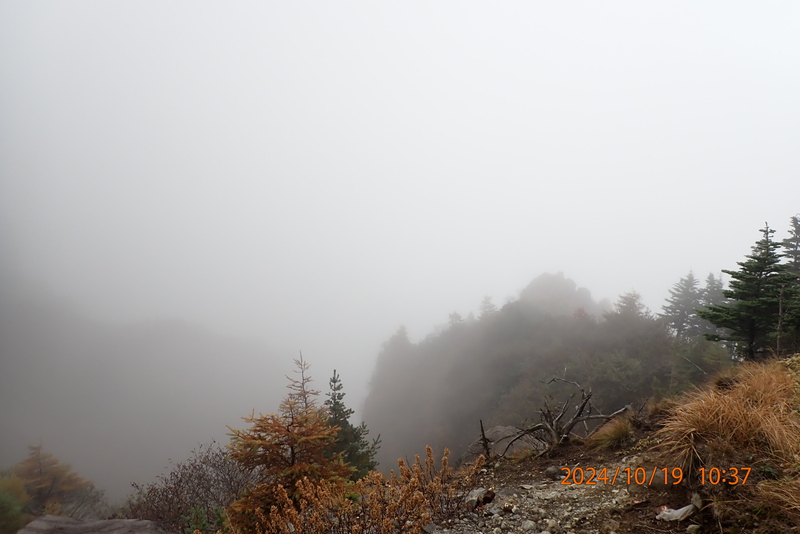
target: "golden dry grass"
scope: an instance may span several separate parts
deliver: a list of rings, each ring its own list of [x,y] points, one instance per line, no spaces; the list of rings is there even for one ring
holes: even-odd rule
[[[688,394],[682,403],[672,408],[658,435],[661,439],[661,447],[677,466],[683,467],[686,473],[701,465],[720,467],[725,460],[736,461],[748,456],[768,459],[779,462],[789,461],[800,452],[800,414],[797,410],[800,400],[799,384],[787,371],[787,363],[777,361],[764,364],[747,363],[740,366],[731,380],[723,382],[724,387],[711,385]]]
[[[612,450],[621,448],[629,442],[634,433],[634,429],[630,417],[617,417],[604,424],[586,440],[587,445],[593,448],[601,450]]]
[[[765,481],[759,484],[756,488],[756,493],[760,502],[766,504],[779,508],[782,512],[800,524],[800,480],[794,479],[795,480]]]
[[[687,478],[697,481],[698,468],[751,467],[751,473],[747,484],[728,486],[724,484],[704,487],[710,493],[716,516],[740,524],[747,518],[760,517],[766,529],[765,517],[779,528],[800,521],[800,354],[788,359],[740,365],[703,388],[687,394],[669,410],[657,435],[663,463],[682,467]]]

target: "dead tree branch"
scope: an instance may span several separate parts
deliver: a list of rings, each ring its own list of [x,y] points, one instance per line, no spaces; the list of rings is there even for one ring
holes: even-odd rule
[[[537,438],[543,441],[548,445],[537,456],[541,456],[550,452],[566,442],[576,425],[583,423],[587,430],[586,422],[594,420],[600,420],[607,421],[632,409],[630,406],[626,406],[608,415],[604,415],[591,403],[592,395],[591,389],[586,390],[579,383],[561,378],[555,377],[544,383],[549,384],[555,382],[570,384],[580,389],[581,397],[580,403],[574,406],[574,413],[566,422],[562,421],[568,412],[571,401],[575,396],[574,392],[557,410],[551,406],[546,397],[544,401],[544,407],[539,410],[541,422],[524,429],[520,428],[518,433],[507,445],[501,456],[504,456],[512,444],[524,436],[538,434]],[[587,436],[595,432],[591,431]]]

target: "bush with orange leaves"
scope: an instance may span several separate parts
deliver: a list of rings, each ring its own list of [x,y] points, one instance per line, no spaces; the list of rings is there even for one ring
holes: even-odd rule
[[[445,449],[440,468],[436,468],[432,449],[428,446],[424,463],[417,455],[415,463],[409,466],[399,459],[399,473],[392,472],[388,478],[375,471],[347,487],[324,480],[314,481],[305,478],[297,483],[298,498],[292,500],[281,486],[276,493],[278,502],[267,511],[259,509],[254,512],[257,518],[256,531],[260,534],[393,534],[399,531],[410,534],[421,534],[425,525],[455,516],[463,505],[467,494],[472,487],[477,473],[483,462],[483,456],[474,464],[458,473],[449,467],[447,459],[449,452]]]

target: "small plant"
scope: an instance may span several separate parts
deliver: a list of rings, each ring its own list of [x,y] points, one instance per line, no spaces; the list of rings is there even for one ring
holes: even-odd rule
[[[765,478],[774,480],[778,479],[780,475],[776,469],[772,465],[767,464],[767,465],[760,466],[756,469],[760,475]]]
[[[203,507],[196,505],[190,509],[188,514],[182,518],[187,524],[187,526],[183,528],[184,534],[192,534],[195,532],[201,532],[201,533],[209,531],[210,525],[206,511]]]

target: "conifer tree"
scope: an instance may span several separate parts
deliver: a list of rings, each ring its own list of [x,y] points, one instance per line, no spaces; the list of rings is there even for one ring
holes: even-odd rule
[[[686,276],[681,278],[669,291],[670,295],[665,304],[661,316],[665,318],[669,326],[678,338],[692,337],[698,335],[700,329],[699,320],[695,310],[700,307],[700,293],[698,289],[698,282],[691,270]]]
[[[789,237],[785,239],[781,242],[784,252],[784,256],[788,259],[787,270],[800,278],[800,215],[796,215],[790,218],[790,222]]]
[[[363,421],[358,427],[350,423],[349,418],[355,412],[351,409],[346,407],[343,401],[345,394],[338,374],[335,369],[329,382],[330,390],[327,394],[328,398],[324,404],[328,409],[330,425],[337,427],[336,441],[327,449],[326,453],[330,458],[341,454],[343,461],[353,468],[351,479],[355,481],[363,477],[376,468],[375,456],[379,447],[380,435],[370,443],[367,439],[368,429]]]
[[[21,481],[28,496],[24,511],[35,516],[47,513],[67,516],[80,519],[98,510],[103,504],[103,496],[101,491],[96,489],[93,483],[74,472],[69,464],[63,463],[53,455],[43,450],[42,446],[29,446],[29,456],[14,466],[11,471]]]
[[[737,263],[740,267],[739,271],[723,270],[723,272],[731,276],[730,289],[724,290],[723,294],[730,302],[711,306],[697,313],[718,327],[726,330],[725,335],[713,334],[706,336],[710,339],[729,341],[733,343],[740,357],[750,360],[764,358],[770,349],[780,351],[782,323],[785,312],[781,305],[782,295],[791,281],[791,276],[786,271],[786,266],[781,264],[780,243],[773,240],[772,236],[775,231],[766,226],[760,232],[764,235],[755,245],[745,261]]]
[[[492,301],[492,298],[489,296],[485,296],[482,300],[479,306],[479,319],[484,319],[489,316],[493,314],[497,311],[497,308]]]
[[[794,215],[790,220],[789,237],[782,241],[784,256],[787,260],[786,268],[792,279],[783,287],[781,296],[782,316],[781,327],[786,332],[781,334],[782,349],[790,351],[800,351],[800,215]]]
[[[298,484],[304,477],[313,482],[323,480],[336,484],[345,482],[353,470],[343,462],[341,453],[326,454],[330,447],[335,443],[338,428],[329,424],[327,409],[316,404],[319,392],[310,388],[309,366],[300,355],[299,359],[294,360],[299,378],[287,378],[289,392],[281,404],[279,413],[242,418],[252,425],[246,430],[232,430],[231,457],[256,475],[258,481],[255,487],[231,505],[228,511],[234,527],[250,532],[256,531],[260,526],[255,513],[258,509],[267,510],[276,503],[276,490],[280,485],[293,500],[299,497]]]
[[[721,277],[716,277],[712,272],[706,278],[704,287],[699,290],[699,307],[695,310],[696,314],[700,310],[708,308],[713,305],[720,305],[726,303],[727,301],[724,295],[724,284]],[[716,326],[698,314],[698,318],[700,330],[699,333],[707,338],[710,336],[720,336],[724,335],[724,330]]]

